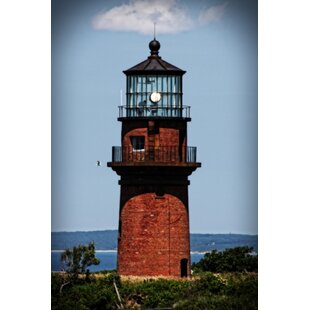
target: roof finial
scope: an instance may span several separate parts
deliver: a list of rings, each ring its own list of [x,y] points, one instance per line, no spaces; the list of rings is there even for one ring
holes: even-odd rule
[[[160,42],[156,40],[156,22],[152,23],[154,24],[154,38],[149,44],[149,45],[151,56],[155,56],[159,57],[158,54],[158,52],[160,48]]]

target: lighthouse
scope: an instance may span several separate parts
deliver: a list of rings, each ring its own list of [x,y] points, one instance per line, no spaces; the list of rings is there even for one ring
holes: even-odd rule
[[[188,178],[195,169],[201,167],[201,163],[197,162],[197,147],[188,146],[187,135],[187,124],[191,121],[190,114],[190,106],[184,105],[183,100],[182,81],[185,71],[165,61],[159,56],[160,42],[155,38],[149,43],[150,55],[147,59],[122,72],[126,75],[126,100],[125,105],[119,107],[119,115],[118,119],[121,123],[121,146],[112,146],[112,160],[106,164],[119,175],[120,195],[117,267],[119,275],[141,276],[190,277],[190,263],[189,213],[188,190],[190,182]]]

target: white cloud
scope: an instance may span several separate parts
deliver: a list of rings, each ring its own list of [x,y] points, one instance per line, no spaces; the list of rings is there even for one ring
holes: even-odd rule
[[[199,16],[199,20],[200,24],[208,24],[210,23],[219,21],[221,19],[225,12],[225,10],[228,4],[228,2],[225,2],[224,4],[216,6],[211,7],[201,12]]]
[[[175,33],[188,30],[192,28],[194,24],[190,16],[186,13],[185,9],[178,4],[176,0],[151,0],[147,1],[143,0],[130,0],[128,4],[117,6],[94,17],[92,21],[92,24],[95,29],[100,29],[116,31],[132,31],[147,34],[153,34],[154,22],[156,22],[156,33]]]

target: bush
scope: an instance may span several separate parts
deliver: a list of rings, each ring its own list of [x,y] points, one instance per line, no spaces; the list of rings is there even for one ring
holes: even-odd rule
[[[66,249],[61,255],[61,260],[65,265],[65,271],[72,274],[85,273],[87,267],[93,265],[97,265],[101,262],[95,255],[95,245],[93,241],[87,245],[82,245],[76,246],[71,249]]]
[[[59,290],[62,281],[61,279],[65,275],[52,275],[52,310],[91,309],[117,309],[116,305],[117,301],[117,297],[114,290],[113,281],[114,273],[101,279],[94,279],[90,282],[76,282],[72,283],[65,288],[60,295]]]
[[[249,247],[235,247],[237,248],[227,249],[222,252],[218,252],[214,250],[210,253],[206,253],[203,259],[202,259],[197,263],[193,263],[192,267],[195,273],[203,272],[207,271],[219,273],[226,272],[245,272],[243,271],[252,272],[258,272],[258,256],[250,254],[253,252],[253,248]]]
[[[232,310],[236,309],[241,310],[254,310],[258,309],[258,301],[257,278],[256,274],[245,274],[239,273],[215,275],[211,273],[202,273],[201,278],[196,280],[193,284],[186,298],[182,298],[175,305],[175,309],[184,310],[188,309],[195,310],[202,310],[206,309],[211,310]]]
[[[138,306],[142,306],[142,308],[170,307],[172,305],[177,302],[187,289],[190,283],[186,281],[182,281],[163,279],[156,280],[146,280],[142,282],[127,282],[122,284],[120,291],[121,295],[125,297],[125,303]]]

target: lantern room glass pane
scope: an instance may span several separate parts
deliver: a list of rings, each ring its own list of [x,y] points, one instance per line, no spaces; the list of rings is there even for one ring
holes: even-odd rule
[[[135,75],[133,76],[127,76],[127,100],[126,104],[127,116],[134,117],[178,117],[182,116],[182,76],[166,75]]]

